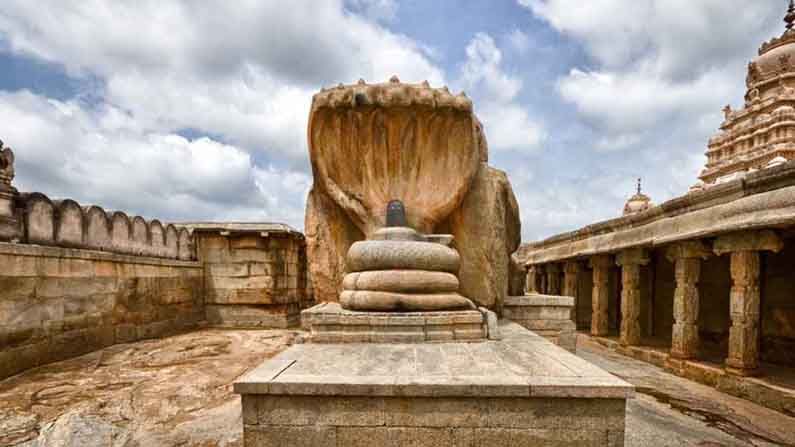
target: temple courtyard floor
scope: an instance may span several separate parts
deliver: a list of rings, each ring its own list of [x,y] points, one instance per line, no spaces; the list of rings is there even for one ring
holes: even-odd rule
[[[222,330],[207,329],[166,338],[113,346],[84,356],[34,369],[0,382],[0,446],[27,446],[241,446],[242,431],[239,397],[231,392],[234,379],[302,338],[301,331],[279,330]],[[576,354],[637,386],[637,393],[627,406],[626,446],[716,446],[795,445],[795,418],[668,373],[656,366],[621,355],[586,337],[580,337]]]

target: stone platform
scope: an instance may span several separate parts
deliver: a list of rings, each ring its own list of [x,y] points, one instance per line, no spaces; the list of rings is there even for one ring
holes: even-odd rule
[[[310,333],[310,340],[315,343],[410,343],[464,341],[481,341],[488,338],[497,339],[498,335],[496,315],[484,308],[476,310],[422,312],[371,312],[351,311],[342,308],[339,303],[322,303],[301,312],[302,327]]]
[[[567,296],[545,295],[535,293],[521,296],[510,296],[505,299],[503,310],[503,317],[515,322],[539,335],[544,336],[561,347],[575,353],[577,339],[576,326],[571,316],[575,298]]]
[[[622,446],[624,438],[626,400],[635,393],[632,386],[515,324],[507,322],[501,326],[502,340],[477,343],[399,344],[308,344],[293,346],[235,382],[234,391],[242,396],[245,446],[287,445],[296,446],[401,446],[481,445],[498,446],[535,445]]]

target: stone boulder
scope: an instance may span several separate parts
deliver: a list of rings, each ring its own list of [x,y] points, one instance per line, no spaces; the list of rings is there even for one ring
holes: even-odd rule
[[[505,299],[516,287],[509,286],[517,274],[510,255],[519,247],[521,240],[521,226],[518,205],[506,174],[502,171],[490,167],[485,163],[481,163],[480,169],[469,191],[460,207],[452,213],[447,223],[449,232],[454,235],[455,247],[458,251],[462,260],[458,275],[460,283],[459,292],[479,305],[493,309],[500,309]]]
[[[506,174],[488,166],[488,149],[482,126],[472,111],[472,102],[462,94],[453,96],[446,88],[434,89],[426,84],[402,84],[395,77],[387,83],[370,85],[363,82],[321,91],[313,99],[308,132],[314,183],[308,197],[305,227],[309,262],[315,297],[318,302],[339,302],[344,274],[355,270],[346,268],[346,254],[353,243],[370,238],[384,225],[386,204],[392,200],[400,200],[405,206],[408,225],[423,234],[442,233],[455,235],[454,247],[460,254],[460,294],[480,305],[492,308],[498,307],[508,293],[511,281],[511,255],[520,244],[520,227],[518,207]]]

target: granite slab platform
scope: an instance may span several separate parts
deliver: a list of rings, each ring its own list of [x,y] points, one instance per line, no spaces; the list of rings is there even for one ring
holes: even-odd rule
[[[623,445],[626,399],[634,395],[634,387],[513,322],[501,322],[502,340],[476,343],[396,344],[353,343],[295,345],[234,382],[234,391],[242,395],[245,446],[302,445],[320,446],[365,445],[494,445]]]

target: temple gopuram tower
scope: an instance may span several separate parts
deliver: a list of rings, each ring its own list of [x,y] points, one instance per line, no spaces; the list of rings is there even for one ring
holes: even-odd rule
[[[746,173],[778,165],[795,158],[795,28],[795,1],[791,0],[785,19],[786,29],[782,35],[765,43],[760,47],[758,56],[748,64],[747,89],[744,108],[735,111],[728,105],[723,109],[726,118],[720,127],[721,131],[710,139],[706,153],[708,160],[699,177],[706,185],[725,182],[743,177]]]

